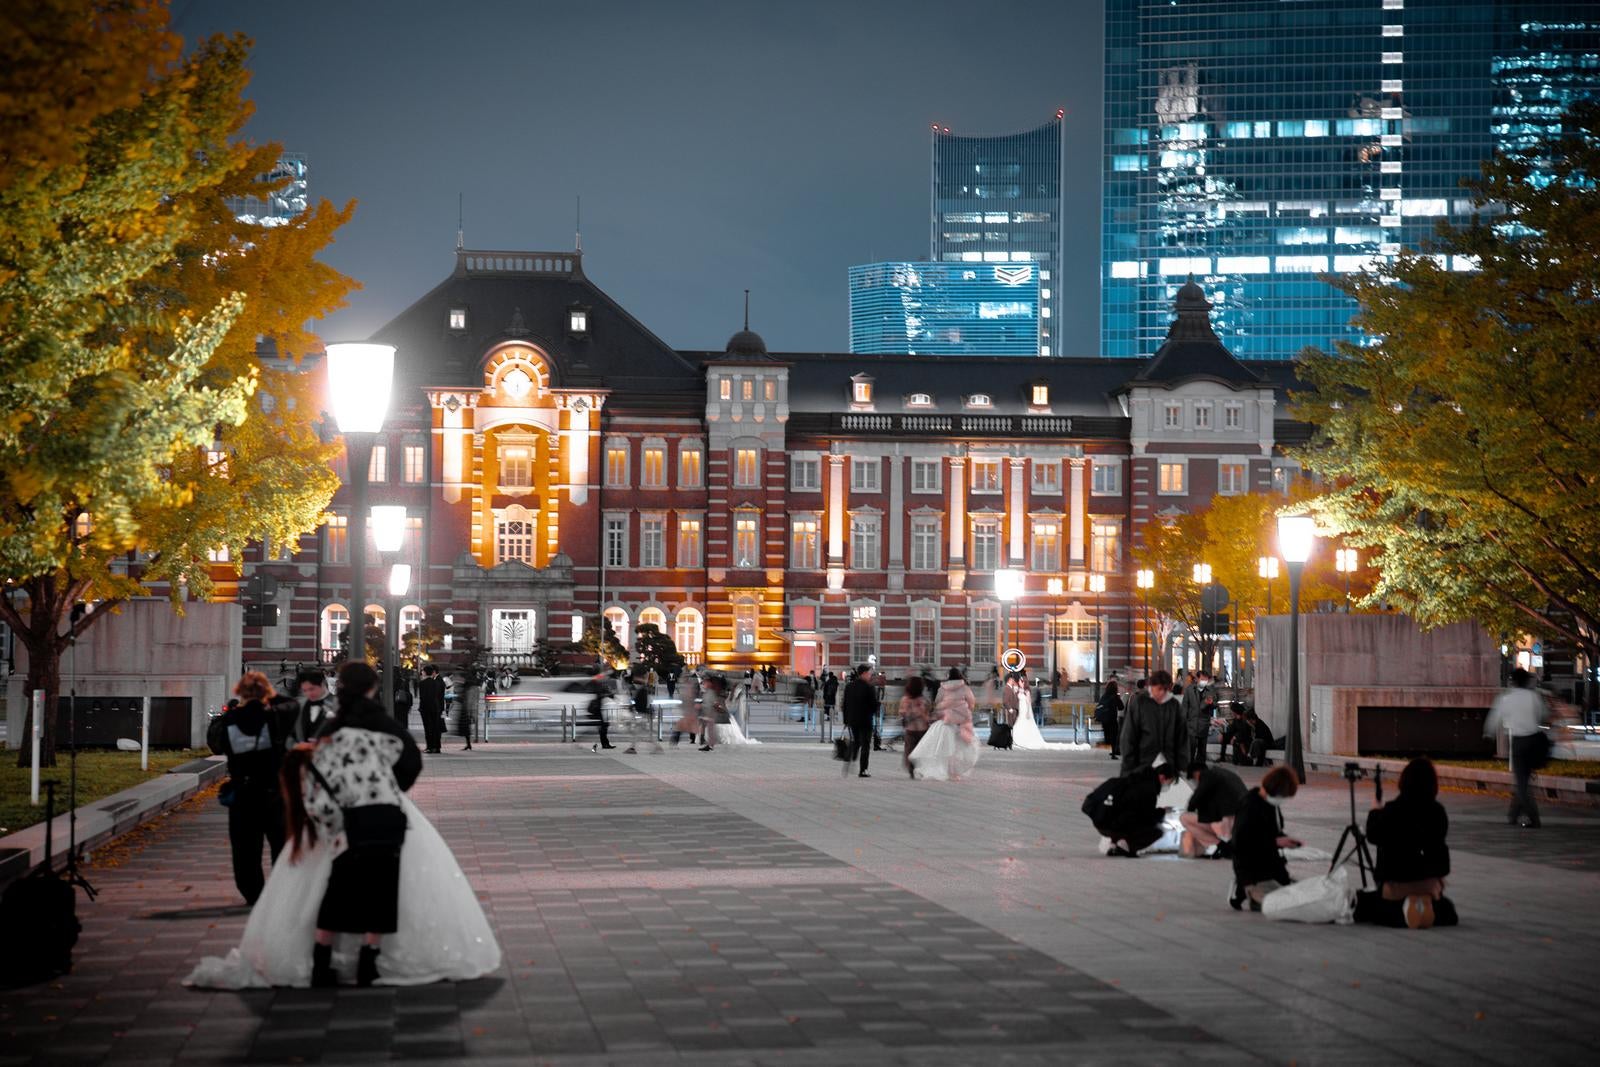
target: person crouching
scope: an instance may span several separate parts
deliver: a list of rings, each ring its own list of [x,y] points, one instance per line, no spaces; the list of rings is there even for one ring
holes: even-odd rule
[[[331,961],[336,932],[364,934],[357,970],[358,985],[369,986],[378,976],[377,964],[383,934],[397,931],[401,852],[407,824],[400,800],[419,775],[423,761],[414,740],[373,698],[379,687],[376,672],[364,662],[348,662],[338,671],[338,718],[326,724],[307,762],[302,805],[341,825],[348,847],[333,860],[329,880],[318,912],[312,976],[312,987],[332,987],[339,983]]]
[[[1260,911],[1263,898],[1269,893],[1291,882],[1282,849],[1300,847],[1301,842],[1284,834],[1281,804],[1298,793],[1299,782],[1292,768],[1280,765],[1269,770],[1258,787],[1249,791],[1240,807],[1233,829],[1233,853],[1234,885],[1229,898],[1230,907],[1240,911],[1248,900],[1250,911]]]
[[[1235,819],[1248,790],[1237,774],[1222,766],[1190,765],[1189,775],[1193,789],[1187,808],[1179,817],[1185,831],[1179,848],[1183,855],[1190,857],[1207,856],[1215,858],[1230,858]]]
[[[1102,837],[1098,847],[1104,856],[1135,856],[1158,841],[1165,834],[1164,815],[1158,803],[1162,788],[1176,780],[1178,773],[1174,766],[1163,761],[1105,782],[1089,794],[1081,807]]]

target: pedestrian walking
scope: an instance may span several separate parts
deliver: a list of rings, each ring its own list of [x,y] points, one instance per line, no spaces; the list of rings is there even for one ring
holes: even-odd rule
[[[425,752],[432,754],[440,753],[444,726],[445,704],[445,684],[436,665],[429,663],[423,667],[421,680],[418,684],[419,712],[425,737]]]
[[[830,670],[824,672],[822,687],[822,693],[826,717],[831,721],[836,707],[839,688],[839,680],[836,674]]]
[[[676,746],[684,735],[688,736],[691,744],[695,743],[696,736],[699,731],[699,705],[701,698],[701,689],[697,677],[693,672],[683,679],[682,700],[679,717],[675,723],[671,737],[671,745]]]
[[[1179,700],[1171,694],[1172,678],[1165,670],[1157,670],[1149,676],[1146,691],[1135,696],[1123,719],[1119,746],[1121,751],[1123,775],[1131,774],[1135,770],[1154,765],[1159,755],[1181,775],[1188,765],[1189,746],[1187,730]]]
[[[910,756],[914,777],[920,780],[959,780],[972,771],[978,759],[979,748],[973,727],[973,717],[978,703],[960,668],[952,667],[944,684],[940,686],[934,702],[929,729]]]
[[[879,706],[876,690],[868,679],[872,669],[868,663],[856,667],[851,680],[845,688],[842,707],[844,723],[850,734],[849,752],[843,770],[847,776],[851,762],[859,756],[859,778],[869,778],[868,765],[872,745],[873,725]]]
[[[1097,702],[1095,710],[1095,717],[1102,730],[1103,736],[1109,744],[1111,758],[1120,760],[1120,717],[1124,708],[1124,703],[1119,693],[1117,680],[1113,679],[1108,681]]]
[[[699,723],[702,743],[698,751],[709,752],[716,748],[718,737],[718,724],[727,720],[727,683],[724,675],[712,675],[705,679],[702,688]]]
[[[635,674],[633,680],[631,715],[629,723],[629,746],[624,750],[624,754],[637,754],[637,745],[641,739],[653,743],[658,754],[664,750],[659,742],[652,739],[651,732],[653,721],[652,698],[654,689],[653,672],[648,675]]]
[[[915,769],[910,756],[929,729],[931,709],[922,678],[914,676],[907,680],[904,692],[899,704],[899,711],[904,738],[903,760],[909,775],[915,779]]]
[[[594,724],[598,734],[598,741],[591,746],[593,751],[616,748],[608,739],[608,726],[605,714],[605,701],[613,692],[608,673],[601,666],[590,679],[587,688],[591,695],[587,710],[588,717]]]
[[[264,842],[274,864],[284,844],[283,804],[279,790],[279,773],[289,729],[299,709],[293,700],[279,699],[269,679],[262,672],[246,672],[233,689],[239,701],[210,722],[206,740],[214,753],[226,756],[229,776],[220,793],[222,803],[228,808],[228,831],[235,883],[247,903],[254,906],[265,884],[261,855]]]
[[[1508,816],[1510,825],[1533,829],[1541,825],[1539,810],[1530,787],[1532,775],[1549,763],[1550,739],[1543,727],[1549,716],[1549,708],[1543,696],[1536,690],[1534,675],[1519,667],[1512,671],[1510,686],[1496,697],[1485,721],[1484,736],[1495,739],[1503,732],[1509,733],[1511,766],[1514,777],[1514,793]]]

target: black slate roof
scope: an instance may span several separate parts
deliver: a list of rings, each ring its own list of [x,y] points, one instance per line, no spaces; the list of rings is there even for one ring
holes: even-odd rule
[[[1161,385],[1173,386],[1193,379],[1211,379],[1238,387],[1263,384],[1262,376],[1237,359],[1221,342],[1212,328],[1209,317],[1211,307],[1202,290],[1191,278],[1176,294],[1175,315],[1166,340],[1146,365],[1131,379],[1130,384]]]
[[[458,250],[454,273],[372,335],[371,340],[396,345],[396,395],[427,386],[481,386],[481,362],[490,347],[512,339],[530,341],[551,355],[553,387],[601,387],[624,393],[699,393],[704,389],[702,373],[620,307],[584,274],[579,253],[505,252]],[[576,306],[587,310],[587,331],[580,336],[569,333],[569,310]],[[457,307],[466,310],[466,329],[450,330],[448,313]]]

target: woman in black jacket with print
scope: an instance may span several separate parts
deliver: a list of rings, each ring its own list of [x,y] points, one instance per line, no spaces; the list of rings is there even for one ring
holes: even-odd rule
[[[1457,920],[1453,904],[1444,896],[1445,880],[1450,873],[1450,856],[1447,842],[1448,818],[1444,808],[1437,800],[1438,784],[1436,769],[1428,758],[1413,759],[1401,773],[1398,796],[1389,803],[1373,809],[1367,818],[1366,837],[1376,849],[1376,877],[1380,887],[1376,900],[1368,896],[1358,909],[1357,919],[1390,925],[1426,928],[1435,925],[1454,925]]]

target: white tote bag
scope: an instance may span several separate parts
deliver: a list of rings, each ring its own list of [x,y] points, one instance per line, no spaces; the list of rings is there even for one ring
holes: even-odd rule
[[[1267,919],[1308,923],[1330,923],[1347,924],[1353,921],[1355,894],[1350,888],[1346,868],[1342,865],[1328,874],[1296,882],[1267,894],[1262,901],[1261,912]]]

